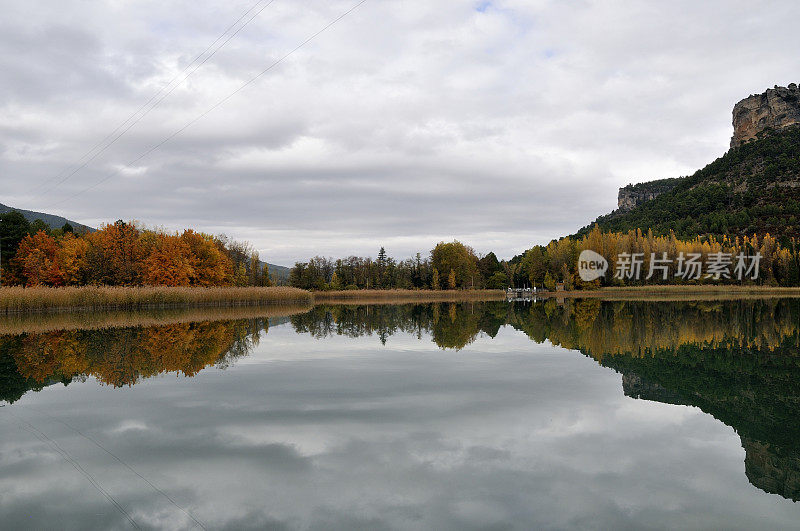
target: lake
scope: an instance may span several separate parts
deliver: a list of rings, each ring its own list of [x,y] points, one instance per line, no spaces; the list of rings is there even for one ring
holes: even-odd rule
[[[97,319],[91,316],[7,320],[0,344],[0,525],[5,529],[609,529],[674,528],[787,529],[800,527],[800,302],[787,299],[722,301],[554,301],[299,307],[286,312],[168,312]]]

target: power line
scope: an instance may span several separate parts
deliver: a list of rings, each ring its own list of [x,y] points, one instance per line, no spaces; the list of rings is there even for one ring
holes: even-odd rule
[[[257,11],[223,42],[173,86],[174,82],[208,52],[264,0],[259,0],[232,24],[212,43],[200,54],[193,59],[184,69],[171,79],[169,83],[163,87],[136,111],[93,147],[78,160],[79,162],[91,154],[108,140],[114,138],[98,151],[59,180],[53,185],[35,196],[41,196],[56,188],[84,168],[118,140],[161,103],[185,81],[209,60],[267,7],[275,1],[270,0]],[[58,175],[41,183],[40,189],[48,183],[62,176],[63,172]],[[114,136],[122,127],[126,127],[118,135]],[[169,90],[159,98],[162,93],[169,88]],[[135,118],[127,127],[124,126]]]
[[[122,506],[96,479],[93,475],[89,472],[57,442],[49,437],[30,423],[12,412],[9,413],[16,418],[41,441],[49,445],[77,471],[83,475],[104,497],[122,513],[134,528],[139,529],[140,527],[127,511]]]
[[[150,148],[139,156],[125,165],[129,167],[135,164],[164,145],[194,124],[222,105],[245,88],[253,83],[313,40],[368,1],[361,0],[334,19],[293,49],[272,63],[267,67],[221,100],[177,130],[160,142]],[[81,195],[107,181],[120,173],[121,169],[117,169],[92,185],[70,196],[46,206],[45,208],[56,206]]]
[[[206,526],[187,510],[178,504],[172,497],[134,469],[131,466],[105,447],[95,439],[89,435],[85,434],[65,421],[30,406],[27,406],[37,411],[64,425],[77,434],[93,443],[142,480],[157,492],[164,496],[170,503],[185,514],[201,528],[205,530]]]

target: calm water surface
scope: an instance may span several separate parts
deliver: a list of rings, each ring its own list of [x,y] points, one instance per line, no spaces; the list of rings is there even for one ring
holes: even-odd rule
[[[285,318],[204,321],[88,330],[35,328],[25,334],[0,336],[0,525],[5,529],[484,529],[799,528],[800,520],[800,420],[800,302],[790,300],[707,302],[601,302],[595,300],[524,304],[492,303],[379,306],[321,307]]]

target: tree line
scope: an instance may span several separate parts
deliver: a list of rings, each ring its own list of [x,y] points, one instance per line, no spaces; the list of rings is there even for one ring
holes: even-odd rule
[[[707,235],[681,240],[672,230],[663,236],[633,228],[625,232],[605,231],[596,226],[579,236],[566,237],[533,247],[509,260],[499,260],[493,252],[481,257],[470,246],[458,241],[440,242],[425,256],[418,252],[413,258],[398,260],[390,257],[382,247],[375,258],[354,256],[336,259],[317,256],[306,262],[297,262],[290,271],[289,282],[294,287],[312,290],[404,289],[427,290],[492,289],[532,286],[554,290],[561,284],[565,290],[593,289],[606,286],[635,286],[651,284],[752,284],[764,286],[800,286],[800,254],[793,239],[778,239],[769,234],[737,237]],[[188,230],[178,233],[144,229],[136,223],[119,221],[92,232],[76,233],[68,223],[59,229],[52,229],[40,221],[29,223],[19,212],[0,214],[0,257],[2,261],[2,283],[32,286],[116,285],[123,286],[153,285],[172,286],[268,286],[273,284],[266,266],[249,244]],[[740,255],[760,257],[757,277],[740,279],[733,275],[711,278],[706,274],[688,278],[679,274],[680,265],[674,260],[681,255],[695,255],[706,261],[720,252],[732,259]],[[578,257],[583,250],[592,250],[604,257],[610,266],[604,275],[592,282],[583,282],[578,275]],[[614,274],[621,255],[640,255],[642,275],[638,278],[628,278]],[[653,257],[668,256],[671,260],[662,276],[647,280]]]
[[[784,244],[770,234],[736,237],[699,236],[689,240],[681,240],[671,231],[666,235],[654,235],[652,231],[630,230],[626,232],[606,232],[596,226],[582,236],[565,237],[543,245],[536,245],[509,260],[499,260],[493,252],[481,257],[470,247],[458,241],[439,243],[425,258],[419,253],[413,258],[398,261],[388,256],[382,247],[376,258],[354,256],[338,259],[317,256],[306,262],[297,262],[291,271],[289,281],[293,287],[314,290],[399,289],[504,289],[508,287],[535,287],[556,290],[561,284],[565,290],[595,289],[608,286],[642,286],[650,284],[737,284],[767,286],[800,286],[800,254],[794,240]],[[729,274],[707,276],[705,268],[696,276],[680,276],[679,256],[694,257],[705,265],[720,252],[731,261]],[[578,259],[583,250],[592,250],[604,257],[610,266],[604,275],[592,282],[583,282],[578,273]],[[641,258],[639,278],[618,277],[616,268],[622,255],[635,255]],[[756,277],[753,270],[741,280],[734,273],[737,258],[740,254],[748,259],[760,255]],[[669,264],[659,266],[659,274],[648,280],[652,258],[658,260],[666,256]]]
[[[2,261],[2,285],[54,286],[108,285],[115,286],[268,286],[272,284],[267,267],[260,262],[258,254],[249,244],[236,241],[223,236],[214,236],[189,230],[177,233],[142,228],[135,222],[118,221],[91,232],[76,232],[68,223],[58,229],[52,229],[39,220],[29,223],[20,212],[12,212],[0,215],[0,257]]]
[[[493,252],[479,258],[472,248],[458,241],[438,243],[425,258],[418,252],[413,258],[398,260],[388,256],[384,248],[380,248],[376,258],[353,256],[337,259],[316,256],[307,262],[297,262],[291,270],[289,278],[290,285],[303,289],[322,290],[391,289],[420,289],[445,290],[468,289],[504,289],[508,284],[508,278],[503,265]]]
[[[596,225],[582,237],[568,237],[553,241],[544,246],[536,246],[510,260],[509,266],[514,283],[518,285],[523,283],[553,289],[561,282],[566,290],[594,289],[607,286],[642,286],[650,284],[726,284],[772,286],[800,286],[800,255],[793,239],[786,246],[769,234],[738,237],[699,236],[689,240],[680,240],[672,230],[666,235],[654,235],[652,231],[643,232],[639,229],[622,232],[605,232]],[[699,276],[689,278],[680,276],[679,256],[697,256],[700,262],[706,264],[721,252],[732,262],[729,276],[709,276],[706,269]],[[583,250],[592,250],[605,258],[610,266],[603,276],[592,282],[583,282],[578,275],[578,258]],[[637,278],[618,277],[617,270],[621,256],[634,254],[641,257],[641,276]],[[732,273],[739,255],[747,257],[760,256],[757,278],[753,278],[753,272],[741,279]],[[653,258],[658,260],[665,256],[671,261],[654,278],[647,280]]]

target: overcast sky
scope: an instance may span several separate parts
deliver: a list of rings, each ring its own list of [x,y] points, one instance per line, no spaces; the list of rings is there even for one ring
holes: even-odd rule
[[[70,176],[83,155],[149,100],[254,4],[256,0],[106,0],[0,1],[0,203],[54,213],[95,226],[122,218],[172,230],[189,227],[251,241],[265,260],[285,265],[316,255],[375,254],[380,246],[399,259],[429,250],[436,242],[456,238],[502,258],[575,230],[616,207],[617,188],[628,183],[689,174],[726,152],[731,134],[731,109],[738,100],[771,87],[800,81],[796,25],[800,12],[797,0],[773,1],[443,1],[370,0],[269,72],[149,155],[136,159],[193,120],[359,1],[275,0],[110,148]]]

